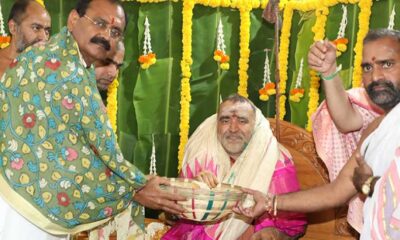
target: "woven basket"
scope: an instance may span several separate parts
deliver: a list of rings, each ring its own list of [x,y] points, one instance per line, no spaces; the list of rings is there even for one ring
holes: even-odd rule
[[[244,194],[239,187],[227,184],[219,184],[216,188],[209,189],[205,183],[199,182],[194,180],[181,178],[171,178],[171,186],[163,186],[166,191],[186,197],[187,201],[179,201],[178,203],[186,210],[185,213],[180,215],[181,218],[199,222],[203,222],[216,221],[232,213],[232,208],[237,205],[243,198]]]

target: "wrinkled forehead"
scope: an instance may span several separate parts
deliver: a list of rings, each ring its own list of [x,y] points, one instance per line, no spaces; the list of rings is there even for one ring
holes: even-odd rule
[[[255,118],[255,114],[250,104],[246,102],[238,102],[226,101],[220,105],[220,108],[218,114],[219,117],[223,116],[224,117],[239,117],[246,118],[250,119]]]

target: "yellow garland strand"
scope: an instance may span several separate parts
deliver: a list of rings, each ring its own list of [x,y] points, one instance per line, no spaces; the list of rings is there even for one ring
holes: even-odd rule
[[[310,71],[310,80],[309,99],[307,115],[308,122],[306,128],[309,132],[312,130],[312,123],[311,116],[316,110],[319,104],[319,98],[320,78],[316,71]],[[316,10],[316,22],[312,29],[314,33],[314,41],[319,41],[324,39],[325,35],[325,29],[327,18],[329,11],[328,7],[322,7]]]
[[[240,12],[240,44],[239,42],[240,48],[239,68],[238,72],[239,78],[238,94],[247,98],[248,96],[247,90],[248,82],[248,74],[247,72],[249,65],[248,65],[250,53],[249,45],[250,39],[250,12],[252,8],[252,2],[247,0],[243,0],[239,8]]]
[[[195,4],[193,0],[183,0],[183,8],[182,35],[183,51],[181,65],[182,74],[181,89],[181,98],[180,102],[181,106],[180,119],[180,143],[178,149],[178,172],[182,167],[182,163],[184,154],[184,150],[187,142],[189,133],[190,107],[191,98],[190,87],[190,83],[191,71],[190,67],[192,63],[192,23],[193,9]]]
[[[290,5],[286,5],[283,15],[283,22],[280,40],[279,62],[280,69],[279,74],[280,75],[279,88],[278,90],[280,95],[279,100],[279,110],[280,116],[278,118],[283,119],[286,113],[285,102],[286,102],[286,98],[285,94],[286,90],[286,85],[288,77],[287,73],[288,69],[288,62],[290,34],[291,27],[292,23],[293,9]]]
[[[116,78],[109,86],[107,92],[107,113],[113,130],[116,135],[117,129],[117,114],[118,108],[117,95],[119,83],[118,78]]]
[[[355,53],[354,65],[353,76],[352,87],[360,87],[361,85],[361,80],[362,70],[361,65],[362,61],[363,41],[364,37],[365,37],[369,30],[369,22],[371,13],[372,1],[373,0],[360,0],[359,3],[360,12],[359,17],[359,30],[357,34],[357,41],[354,49]]]

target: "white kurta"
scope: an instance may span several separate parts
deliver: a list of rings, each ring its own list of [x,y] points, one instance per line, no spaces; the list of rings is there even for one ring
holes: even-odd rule
[[[400,103],[395,108],[390,111],[380,124],[364,141],[360,150],[366,161],[373,171],[373,175],[382,177],[388,171],[389,167],[394,159],[396,149],[399,149],[400,143],[400,129],[398,124],[400,120]],[[373,195],[365,200],[363,213],[364,225],[360,239],[364,240],[371,239],[371,231],[374,226],[373,225],[374,217],[373,210],[379,196],[378,191],[374,191]],[[381,184],[382,178],[377,181],[374,189],[379,189]]]
[[[44,231],[37,227],[26,219],[16,211],[6,202],[0,197],[0,240],[62,240],[66,240],[70,238],[66,235],[62,236],[58,236],[52,235]]]

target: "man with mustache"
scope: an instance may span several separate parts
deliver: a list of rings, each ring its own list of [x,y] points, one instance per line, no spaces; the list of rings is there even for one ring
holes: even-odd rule
[[[4,72],[16,57],[19,54],[27,47],[36,43],[40,44],[45,42],[49,39],[51,23],[50,15],[44,7],[34,0],[17,0],[12,6],[8,20],[8,25],[11,36],[11,42],[6,48],[0,49],[0,76],[2,76]]]
[[[182,169],[180,176],[187,178],[193,178],[206,183],[212,188],[216,186],[221,182],[259,190],[265,193],[285,193],[299,190],[299,184],[297,180],[295,168],[290,155],[283,147],[278,144],[269,126],[269,122],[250,100],[234,93],[220,104],[218,113],[206,119],[197,129],[190,138],[186,146]],[[249,227],[250,234],[242,237],[245,239],[258,239],[262,238],[269,239],[296,239],[304,233],[306,222],[303,214],[284,213],[274,218],[267,215],[254,219],[241,218],[235,215],[212,224],[202,224],[185,221],[179,221],[163,236],[162,240],[180,240],[193,239],[202,240],[217,239],[228,240],[240,238]]]
[[[400,31],[382,29],[369,32],[364,41],[364,45],[362,65],[363,72],[362,77],[371,101],[379,107],[384,110],[384,114],[373,121],[364,132],[355,152],[343,168],[336,179],[329,184],[299,192],[276,196],[264,198],[262,193],[254,193],[257,203],[252,211],[241,209],[245,215],[257,215],[264,211],[273,209],[277,210],[311,212],[339,206],[346,203],[357,194],[361,194],[365,202],[363,210],[363,220],[364,224],[361,233],[361,239],[399,239],[400,235],[400,207],[399,203],[400,197],[399,185],[400,181],[400,129],[398,125],[400,119]],[[323,53],[318,57],[323,58]]]
[[[321,73],[322,84],[326,95],[326,99],[312,116],[313,124],[313,133],[316,149],[320,157],[324,162],[329,172],[329,176],[331,181],[335,179],[354,151],[360,138],[362,133],[375,118],[383,113],[382,109],[372,102],[367,93],[366,85],[364,82],[364,87],[354,88],[346,91],[343,85],[344,84],[337,70],[336,55],[336,47],[330,42],[326,40],[314,43],[311,47],[308,56],[309,67]],[[359,197],[356,197],[350,201],[347,219],[350,225],[356,230],[360,232],[362,228],[362,211],[363,203]]]
[[[44,46],[28,48],[16,58],[0,80],[0,239],[66,239],[68,235],[95,228],[106,223],[125,212],[132,213],[133,221],[139,226],[143,227],[143,206],[180,214],[184,209],[174,202],[186,199],[161,190],[160,184],[170,184],[167,179],[159,177],[147,177],[134,166],[123,158],[107,116],[101,107],[101,99],[97,89],[93,63],[104,60],[122,39],[127,21],[125,12],[118,0],[78,0],[75,8],[69,13],[67,25]],[[124,227],[125,223],[117,224],[117,230]]]

